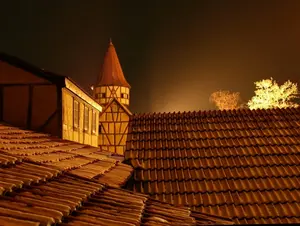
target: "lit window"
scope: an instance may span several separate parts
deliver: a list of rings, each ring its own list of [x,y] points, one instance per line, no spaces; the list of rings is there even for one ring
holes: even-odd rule
[[[92,133],[95,134],[96,132],[97,119],[96,115],[97,117],[97,112],[93,110],[92,117]]]
[[[88,131],[89,129],[89,111],[88,107],[85,106],[84,109],[84,131]]]
[[[73,104],[73,125],[75,129],[76,127],[76,130],[79,126],[79,102],[74,99]]]
[[[128,99],[128,94],[124,93],[122,93],[121,96],[121,98]]]

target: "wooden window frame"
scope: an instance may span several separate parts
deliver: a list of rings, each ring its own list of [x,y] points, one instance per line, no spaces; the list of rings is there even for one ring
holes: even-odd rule
[[[97,123],[97,112],[94,110],[92,110],[92,134],[96,134],[97,126],[96,127]]]
[[[88,106],[85,105],[84,107],[83,118],[83,130],[84,132],[88,132],[89,130],[89,120],[90,122],[89,117],[89,110]]]
[[[74,98],[73,101],[73,126],[74,130],[78,130],[80,126],[80,102]],[[75,104],[76,102],[77,106],[76,108]],[[76,116],[78,117],[75,117]]]

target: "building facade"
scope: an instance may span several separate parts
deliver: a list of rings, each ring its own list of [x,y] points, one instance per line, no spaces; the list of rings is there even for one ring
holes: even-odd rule
[[[97,147],[98,145],[98,136],[99,114],[102,109],[100,105],[73,81],[70,78],[49,72],[29,64],[21,59],[2,53],[0,55],[0,121],[22,128],[43,132],[65,139]]]
[[[114,46],[110,40],[109,46],[104,58],[104,62],[99,76],[96,83],[93,87],[93,98],[104,108],[99,117],[99,145],[103,149],[118,155],[124,155],[126,144],[129,118],[131,114],[129,110],[130,86],[125,78]]]

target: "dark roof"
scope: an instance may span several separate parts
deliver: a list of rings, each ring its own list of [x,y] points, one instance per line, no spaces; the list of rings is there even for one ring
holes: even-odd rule
[[[192,211],[187,208],[178,208],[165,203],[155,201],[147,196],[121,189],[120,186],[124,184],[132,173],[132,167],[122,163],[112,158],[106,153],[96,148],[68,141],[65,141],[49,135],[23,130],[0,123],[0,225],[11,225],[26,226],[49,225],[60,222],[64,225],[135,225],[141,223],[145,225],[198,225],[216,222],[225,224],[229,222],[221,218],[202,214],[196,211]]]
[[[104,58],[104,62],[99,76],[97,82],[96,86],[110,86],[108,85],[117,86],[121,86],[130,88],[130,86],[126,80],[121,67],[116,51],[111,41],[108,48],[108,49]]]
[[[56,84],[63,84],[64,80],[67,77],[65,76],[59,75],[45,70],[31,64],[15,56],[10,55],[2,52],[0,52],[0,60],[5,62],[9,64],[22,69],[26,71],[36,75],[47,80]]]
[[[244,109],[233,111],[212,111],[134,115],[130,119],[125,158],[134,168],[134,180],[132,190],[145,193],[156,199],[177,205],[189,206],[204,213],[213,214],[232,218],[237,224],[268,223],[300,223],[300,108],[289,108],[287,109],[253,110]]]
[[[43,69],[42,69],[27,62],[15,56],[10,55],[2,52],[0,52],[0,60],[5,62],[15,67],[22,69],[35,75],[41,78],[48,80],[48,81],[57,85],[60,85],[61,87],[65,87],[65,79],[69,80],[73,83],[83,92],[88,96],[93,99],[92,95],[89,93],[84,89],[77,84],[74,80],[67,76],[56,73]]]

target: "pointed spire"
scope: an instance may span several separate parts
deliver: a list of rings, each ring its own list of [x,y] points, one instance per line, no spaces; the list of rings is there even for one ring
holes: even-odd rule
[[[110,85],[117,86],[121,86],[130,88],[130,86],[126,80],[123,73],[117,54],[111,39],[110,37],[110,41],[108,49],[104,58],[104,61],[97,83],[98,86],[106,86]]]

